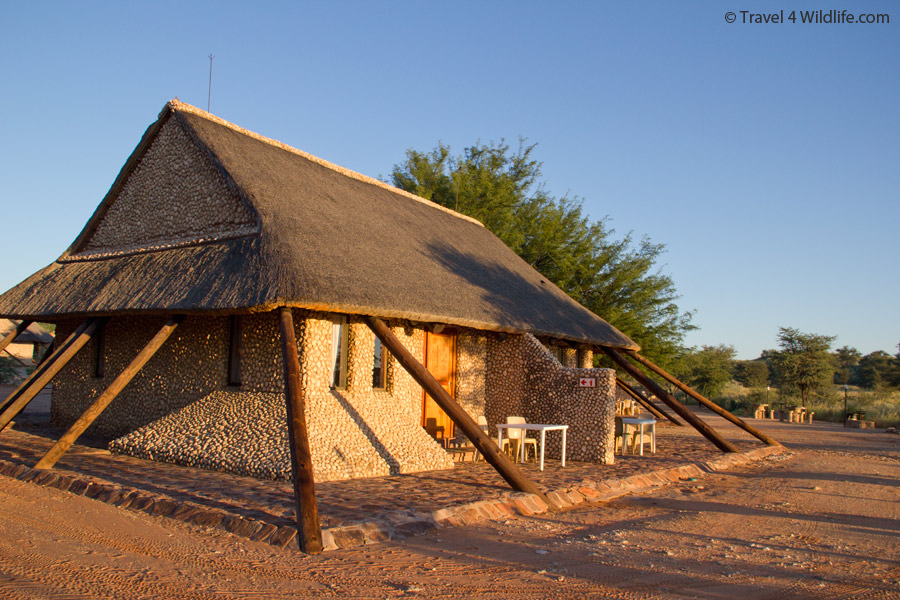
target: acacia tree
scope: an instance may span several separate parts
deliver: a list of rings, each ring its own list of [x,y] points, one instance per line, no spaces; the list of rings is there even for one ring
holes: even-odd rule
[[[713,397],[719,395],[724,387],[732,378],[732,369],[735,352],[733,346],[723,345],[716,346],[702,346],[700,350],[693,348],[685,349],[680,356],[675,366],[675,372],[678,377],[702,394],[708,397]]]
[[[746,387],[751,388],[762,388],[768,385],[770,373],[769,368],[766,362],[762,360],[737,360],[733,362],[733,373],[734,379]]]
[[[900,359],[883,351],[879,350],[860,357],[857,382],[863,387],[871,389],[893,386],[900,384]]]
[[[583,214],[581,201],[569,197],[553,198],[541,183],[540,163],[532,157],[536,145],[521,141],[514,153],[506,143],[476,144],[465,149],[461,155],[453,156],[449,146],[440,144],[429,152],[408,149],[405,161],[394,166],[391,178],[394,185],[479,220],[523,259],[576,300],[611,323],[642,346],[642,353],[664,366],[674,359],[686,331],[693,329],[690,312],[682,312],[676,304],[678,297],[672,279],[656,265],[665,248],[645,238],[636,243],[630,233],[617,240],[604,220],[593,221]]]
[[[782,388],[795,389],[801,394],[801,405],[805,406],[809,393],[813,391],[826,388],[831,382],[834,371],[833,358],[829,352],[835,336],[802,333],[798,329],[781,327],[778,336],[780,350],[769,352],[775,368],[777,378]]]
[[[835,368],[834,383],[841,385],[845,385],[852,382],[856,383],[858,375],[857,372],[860,362],[861,354],[856,348],[848,347],[846,345],[834,351]]]

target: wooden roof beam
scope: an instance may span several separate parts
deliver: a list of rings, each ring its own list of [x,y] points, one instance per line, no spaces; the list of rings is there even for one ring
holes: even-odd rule
[[[714,403],[644,357],[633,351],[625,350],[625,355],[662,377],[707,408],[771,446],[782,446],[779,442],[748,424],[744,421],[723,408]]]
[[[738,448],[722,437],[710,426],[683,405],[672,395],[666,391],[630,362],[616,349],[601,346],[600,349],[632,377],[652,393],[676,413],[696,429],[723,452],[738,452]]]
[[[14,330],[4,337],[0,342],[0,351],[2,351],[29,327],[33,321],[29,320],[23,320],[16,326]]]
[[[684,425],[674,417],[670,415],[666,412],[654,406],[649,399],[644,396],[637,390],[622,380],[617,375],[616,380],[616,384],[635,400],[645,408],[658,419],[665,419],[678,426]]]

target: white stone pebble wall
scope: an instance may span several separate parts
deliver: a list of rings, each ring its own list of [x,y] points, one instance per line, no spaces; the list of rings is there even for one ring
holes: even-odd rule
[[[174,118],[169,118],[134,170],[79,254],[83,255],[97,255],[175,245],[188,242],[250,234],[257,230],[257,219]]]
[[[491,435],[496,435],[496,423],[505,423],[508,416],[524,416],[528,422],[568,425],[567,440],[567,459],[613,464],[614,459],[615,373],[612,369],[566,368],[533,336],[526,334],[490,338],[488,346],[487,393],[486,415],[489,423]],[[558,458],[561,452],[559,433],[547,433],[547,455]],[[580,387],[579,382],[582,377],[594,378],[596,387]]]

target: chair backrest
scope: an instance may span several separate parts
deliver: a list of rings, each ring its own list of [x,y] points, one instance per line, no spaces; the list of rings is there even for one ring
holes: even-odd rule
[[[428,433],[433,437],[437,438],[438,430],[437,422],[436,418],[426,418],[425,424],[425,428]]]
[[[487,426],[488,424],[486,417],[483,415],[478,415],[477,418],[477,424],[481,426]]]
[[[518,440],[524,438],[525,431],[520,429],[508,429],[507,432],[509,438]],[[523,424],[527,423],[526,418],[519,416],[507,416],[507,424]]]

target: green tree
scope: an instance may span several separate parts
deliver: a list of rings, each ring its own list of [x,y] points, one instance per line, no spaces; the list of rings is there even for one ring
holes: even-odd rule
[[[802,406],[805,406],[810,393],[819,390],[825,390],[832,382],[834,370],[833,358],[829,351],[835,336],[802,333],[798,329],[781,327],[778,336],[780,350],[771,352],[777,380],[782,390],[795,390],[800,393]]]
[[[10,358],[0,356],[0,384],[9,384],[14,382],[17,378],[18,374],[14,360]]]
[[[858,382],[860,386],[870,389],[880,388],[886,386],[894,386],[900,376],[900,359],[880,350],[865,355],[859,360],[858,375]]]
[[[851,383],[856,383],[857,371],[860,362],[861,354],[857,349],[846,345],[834,351],[835,368],[834,379],[834,383],[840,385],[845,385]]]
[[[733,362],[733,373],[734,379],[746,387],[751,388],[762,388],[767,386],[769,382],[770,372],[768,365],[764,360],[737,360]]]
[[[686,331],[693,329],[691,312],[682,312],[677,305],[678,296],[672,279],[660,270],[658,263],[666,248],[645,238],[636,243],[630,233],[617,240],[604,220],[593,221],[584,215],[580,201],[571,197],[553,198],[541,183],[541,164],[532,157],[536,146],[521,140],[514,153],[506,143],[475,144],[454,157],[449,146],[440,144],[428,153],[409,149],[405,161],[394,166],[391,178],[394,185],[479,220],[522,258],[576,300],[611,323],[642,346],[642,353],[664,367],[675,357]]]
[[[719,395],[724,387],[732,378],[732,367],[735,351],[732,346],[720,345],[716,346],[702,346],[700,350],[693,348],[685,349],[678,358],[673,368],[680,379],[705,396],[712,397]]]

